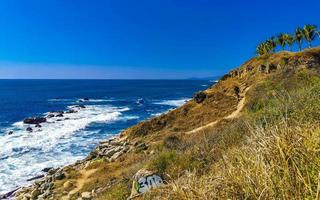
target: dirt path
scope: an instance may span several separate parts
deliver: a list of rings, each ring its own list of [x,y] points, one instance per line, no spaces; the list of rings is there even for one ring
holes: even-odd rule
[[[207,128],[212,127],[217,124],[217,123],[223,119],[232,119],[238,117],[245,104],[245,96],[247,92],[250,88],[251,87],[247,87],[244,91],[242,95],[243,95],[243,97],[239,102],[237,106],[237,109],[233,112],[227,116],[223,118],[207,124],[203,126],[199,127],[188,132],[185,134],[192,134],[198,132]]]
[[[79,171],[81,175],[76,181],[75,185],[76,187],[68,193],[69,194],[63,197],[62,196],[62,200],[68,200],[70,196],[80,191],[84,185],[90,178],[90,177],[93,173],[97,171],[97,169],[93,169],[89,170],[81,170]]]

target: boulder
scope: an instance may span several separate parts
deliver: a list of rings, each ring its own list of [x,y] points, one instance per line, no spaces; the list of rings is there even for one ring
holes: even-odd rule
[[[55,116],[53,113],[51,113],[46,116],[47,118],[51,118]]]
[[[39,124],[36,124],[35,127],[39,128],[43,127]]]
[[[62,171],[58,171],[54,176],[55,180],[61,180],[65,178],[66,176],[65,175]]]
[[[46,173],[50,171],[50,170],[54,168],[51,167],[47,167],[41,170],[41,171]]]
[[[28,127],[27,126],[26,131],[31,132],[34,130],[30,127]]]
[[[84,101],[89,101],[89,98],[83,98]]]
[[[163,184],[164,182],[160,175],[157,174],[157,173],[150,171],[146,169],[140,169],[133,177],[133,181],[130,198],[133,198],[140,195],[141,194],[146,192],[151,189],[159,186]]]
[[[91,192],[84,192],[82,193],[81,194],[82,200],[91,200],[92,199],[92,195]]]
[[[37,198],[41,193],[38,189],[34,189],[31,193],[31,199],[34,200],[32,199],[37,199]]]
[[[35,117],[31,118],[27,118],[23,120],[25,121],[22,121],[26,124],[38,124],[46,122],[46,118],[42,117]]]
[[[12,135],[13,133],[13,131],[10,131],[9,130],[8,135]]]
[[[61,113],[60,113],[55,116],[56,117],[61,117],[65,116]]]

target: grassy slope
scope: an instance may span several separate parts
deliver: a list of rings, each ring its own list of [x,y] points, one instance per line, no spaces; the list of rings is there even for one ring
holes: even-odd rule
[[[82,187],[72,198],[76,199],[80,193],[86,191],[97,190],[98,199],[126,199],[129,195],[131,187],[132,177],[143,166],[162,174],[168,184],[163,187],[150,192],[139,198],[150,199],[215,199],[224,198],[239,199],[298,198],[316,198],[320,190],[318,174],[320,170],[320,140],[319,118],[320,104],[320,81],[319,77],[320,61],[320,49],[315,49],[300,53],[294,53],[284,52],[266,57],[254,58],[237,69],[238,74],[231,73],[232,77],[226,77],[215,86],[205,91],[207,97],[204,102],[198,103],[191,101],[181,107],[166,114],[138,124],[126,130],[121,136],[129,138],[131,143],[146,143],[149,147],[145,150],[137,148],[114,162],[110,163],[101,159],[93,160],[86,170],[96,170],[87,178]],[[83,176],[75,168],[69,168],[67,178],[55,184],[55,196],[59,199],[63,193],[72,190],[75,183]],[[221,119],[234,111],[244,90],[251,86],[246,98],[245,108],[238,118],[225,120]],[[189,135],[185,133],[215,120],[221,120],[216,126]],[[266,65],[272,64],[278,66],[272,73],[261,73],[258,69],[261,64]],[[240,88],[240,94],[236,94],[235,87]]]

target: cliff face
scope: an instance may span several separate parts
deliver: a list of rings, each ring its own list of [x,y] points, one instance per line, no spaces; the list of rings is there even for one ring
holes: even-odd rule
[[[319,170],[318,161],[314,165],[310,164],[311,169],[306,172],[298,167],[306,161],[295,154],[292,162],[286,164],[288,171],[277,172],[275,179],[268,183],[261,183],[268,175],[268,171],[262,171],[267,175],[260,180],[252,178],[252,182],[243,179],[246,175],[234,177],[237,181],[223,180],[237,170],[235,165],[250,165],[236,156],[232,161],[233,155],[240,154],[247,155],[247,150],[242,150],[248,143],[248,138],[253,141],[251,133],[264,129],[268,127],[276,132],[273,126],[297,124],[307,124],[311,127],[316,126],[318,107],[314,106],[317,102],[310,102],[311,106],[303,104],[306,100],[300,104],[293,104],[307,94],[299,89],[306,87],[306,91],[318,86],[320,70],[320,48],[314,48],[299,53],[285,52],[251,59],[236,69],[227,74],[216,84],[206,90],[195,94],[194,98],[182,106],[165,114],[140,123],[126,130],[117,138],[103,142],[85,159],[65,168],[49,171],[48,175],[31,186],[22,189],[15,194],[17,199],[127,199],[131,194],[131,198],[168,199],[183,199],[190,198],[194,199],[237,198],[259,198],[258,192],[265,198],[290,197],[288,192],[282,192],[283,188],[290,188],[296,186],[299,193],[292,193],[301,197],[313,197],[317,194],[314,181],[318,178],[316,174],[311,175]],[[140,195],[148,185],[139,184],[139,180],[153,178],[153,186],[162,185],[159,189],[152,190],[144,195]],[[287,186],[282,186],[278,181],[289,175],[301,180],[289,181]],[[297,106],[292,110],[278,102],[289,102],[296,97],[291,106]],[[280,184],[278,193],[268,185],[272,182]],[[290,160],[291,153],[287,152],[283,156]],[[296,144],[279,143],[279,145],[290,145],[294,148]],[[317,152],[313,152],[311,159],[318,157]],[[266,156],[267,162],[274,162],[271,158]],[[229,174],[223,174],[224,169],[229,169]],[[211,190],[207,190],[206,184],[212,185]],[[264,194],[262,186],[263,184],[267,187]],[[290,168],[293,161],[297,167]],[[318,148],[318,143],[310,145]],[[292,172],[301,173],[297,177]],[[255,154],[253,148],[249,154]],[[305,180],[310,181],[302,186]],[[290,135],[295,136],[296,130]],[[222,189],[231,187],[233,190]],[[258,168],[255,164],[250,167]],[[216,175],[217,170],[222,173]],[[257,187],[257,191],[250,190]],[[312,90],[313,94],[319,91]],[[270,134],[264,137],[271,138]],[[258,143],[249,143],[253,146]],[[308,162],[315,163],[314,159]],[[282,108],[286,108],[281,114]],[[248,185],[240,185],[244,182]],[[257,152],[260,147],[256,146]]]

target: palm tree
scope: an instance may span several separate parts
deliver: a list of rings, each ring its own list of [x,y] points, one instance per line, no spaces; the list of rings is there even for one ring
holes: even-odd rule
[[[285,38],[283,33],[280,33],[277,38],[278,45],[279,44],[282,48],[283,51],[286,44]]]
[[[275,52],[275,49],[277,45],[276,39],[272,36],[271,38],[266,41],[266,43],[268,43],[270,50],[270,51]]]
[[[283,37],[284,37],[285,41],[285,42],[289,47],[290,51],[292,51],[292,47],[294,40],[294,39],[289,33],[285,33]]]
[[[270,39],[258,45],[256,51],[258,54],[259,55],[263,55],[271,53],[269,52],[274,52],[275,46],[276,48],[276,44],[274,40],[275,39]]]
[[[299,48],[300,52],[302,48],[302,42],[304,38],[304,32],[302,28],[298,27],[295,31],[294,39],[297,43],[298,42]]]
[[[268,52],[267,48],[268,50],[267,44],[268,43],[264,42],[258,45],[256,50],[259,55],[264,55],[268,53]]]
[[[309,47],[310,49],[311,47],[311,42],[315,39],[316,33],[316,29],[318,28],[314,25],[307,24],[309,25],[305,25],[303,31],[305,39],[308,41]]]

